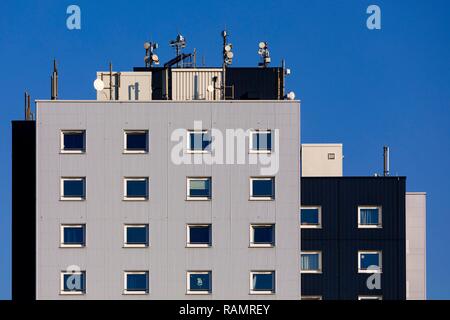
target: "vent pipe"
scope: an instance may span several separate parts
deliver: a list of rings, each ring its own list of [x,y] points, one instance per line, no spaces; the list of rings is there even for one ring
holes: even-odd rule
[[[33,120],[33,115],[31,111],[31,102],[30,95],[25,90],[24,99],[24,105],[25,113],[24,111],[25,120]]]
[[[51,100],[57,100],[58,96],[58,78],[57,63],[55,58],[53,61],[53,71],[51,77]]]
[[[384,146],[383,149],[384,162],[384,166],[383,175],[385,176],[389,176],[390,167],[389,158],[389,148],[388,146]]]

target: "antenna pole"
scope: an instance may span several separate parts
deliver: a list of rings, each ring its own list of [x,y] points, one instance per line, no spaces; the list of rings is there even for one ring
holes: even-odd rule
[[[384,146],[383,148],[384,162],[384,166],[383,175],[385,176],[389,176],[390,174],[389,170],[390,172],[389,153],[389,148],[388,146]]]
[[[112,62],[110,62],[109,65],[109,86],[110,96],[110,100],[113,100],[112,96],[113,92],[112,75]]]
[[[221,92],[222,96],[222,100],[225,100],[226,98],[226,64],[227,66],[226,60],[226,56],[227,52],[226,52],[225,48],[227,44],[227,33],[225,29],[222,33],[223,41],[223,57],[222,76],[222,88]]]
[[[57,63],[55,58],[53,61],[53,70],[51,78],[51,100],[57,100],[58,96],[58,78]]]

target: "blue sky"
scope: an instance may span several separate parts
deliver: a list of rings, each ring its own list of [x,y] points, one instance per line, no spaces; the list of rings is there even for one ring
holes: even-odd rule
[[[112,60],[115,69],[126,70],[143,65],[143,42],[151,39],[160,43],[159,56],[163,62],[173,57],[173,51],[167,44],[179,31],[186,37],[189,49],[197,48],[199,60],[203,55],[207,65],[219,65],[221,56],[220,32],[226,25],[234,48],[234,66],[254,66],[258,63],[257,44],[263,40],[269,43],[273,64],[278,64],[284,57],[292,73],[286,85],[302,102],[302,142],[343,142],[345,155],[344,169],[345,175],[371,175],[382,170],[382,146],[387,143],[391,148],[391,170],[393,174],[406,175],[408,191],[428,191],[428,248],[428,297],[434,299],[450,299],[450,282],[448,246],[450,242],[450,215],[447,201],[450,194],[450,143],[450,2],[445,0],[415,1],[350,0],[234,1],[122,1],[38,1],[2,0],[0,4],[0,61],[3,75],[0,79],[2,97],[0,116],[0,299],[10,298],[11,210],[11,120],[23,118],[23,90],[29,90],[33,99],[49,99],[51,62],[55,56],[59,61],[60,99],[95,99],[95,92],[92,86],[96,70],[106,70],[108,61]],[[369,31],[366,27],[366,8],[371,4],[379,4],[382,14],[382,30]],[[67,30],[66,25],[66,9],[72,3],[81,7],[81,30]]]

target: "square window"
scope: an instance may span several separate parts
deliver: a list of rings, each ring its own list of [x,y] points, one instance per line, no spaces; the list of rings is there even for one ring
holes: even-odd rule
[[[260,224],[250,225],[250,247],[271,247],[275,246],[275,225],[273,224],[264,225]]]
[[[210,247],[212,242],[212,229],[210,224],[198,225],[200,224],[195,224],[191,225],[187,225],[187,247]]]
[[[381,228],[382,226],[382,211],[381,207],[377,206],[359,206],[358,209],[358,228]]]
[[[124,247],[148,247],[149,243],[149,228],[148,224],[134,224],[130,225],[124,225]]]
[[[335,158],[335,153],[328,153],[328,160],[334,160]]]
[[[251,271],[250,274],[250,294],[275,294],[275,271]]]
[[[209,177],[203,177],[201,178],[187,178],[187,200],[210,200],[211,198],[211,178]]]
[[[62,271],[61,274],[61,285],[60,289],[62,294],[67,294],[78,295],[85,294],[86,290],[86,271]]]
[[[84,247],[85,245],[85,231],[86,229],[84,224],[80,225],[76,225],[69,224],[65,225],[61,225],[61,247]]]
[[[358,272],[361,273],[381,273],[382,271],[382,255],[381,251],[359,251],[358,254]]]
[[[320,251],[304,251],[302,252],[301,253],[301,273],[321,273],[322,271],[322,255]]]
[[[84,177],[75,177],[73,178],[61,178],[61,200],[85,200],[85,183],[86,181]]]
[[[301,208],[300,216],[301,222],[301,228],[321,228],[321,222],[322,210],[320,206],[304,206],[302,207]]]
[[[124,271],[124,294],[148,294],[149,290],[149,280],[148,271]]]
[[[187,274],[187,294],[210,294],[212,291],[212,275],[211,271],[188,271]]]
[[[148,179],[147,177],[144,177],[140,178],[124,178],[124,200],[147,200],[148,198],[148,189],[149,191],[148,183]]]
[[[148,130],[124,130],[124,153],[148,153]]]
[[[85,153],[85,130],[61,130],[61,153]]]
[[[250,178],[250,200],[273,200],[275,197],[275,181],[274,177],[269,177],[259,178]]]
[[[212,139],[209,130],[188,130],[187,133],[187,152],[190,153],[206,153],[210,151]]]
[[[271,130],[253,130],[251,131],[250,132],[250,153],[270,153],[272,150],[272,134]]]

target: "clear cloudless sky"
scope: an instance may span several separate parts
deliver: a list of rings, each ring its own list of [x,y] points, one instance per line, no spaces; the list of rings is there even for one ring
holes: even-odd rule
[[[96,99],[92,84],[97,70],[106,70],[111,59],[115,70],[125,71],[143,65],[144,40],[159,41],[158,54],[163,62],[175,56],[168,43],[179,31],[187,38],[188,50],[197,49],[199,62],[203,55],[207,65],[219,65],[221,57],[221,31],[226,25],[234,48],[234,66],[256,66],[258,61],[257,46],[259,41],[268,41],[271,50],[272,64],[277,66],[284,57],[292,73],[287,80],[287,90],[295,92],[301,102],[302,141],[306,143],[344,143],[344,175],[371,175],[382,170],[382,147],[385,143],[391,147],[391,173],[407,176],[407,191],[427,191],[427,263],[428,297],[434,299],[450,298],[449,248],[450,238],[449,180],[450,176],[450,0],[338,0],[246,1],[242,0],[148,1],[109,1],[65,0],[43,1],[1,0],[0,8],[0,164],[0,299],[10,299],[11,291],[11,120],[23,118],[23,93],[26,88],[35,100],[50,98],[50,77],[52,58],[59,60],[60,99]],[[366,27],[366,8],[372,4],[380,5],[382,15],[382,30],[369,31]],[[81,7],[81,30],[67,30],[66,25],[66,9],[71,3]]]

